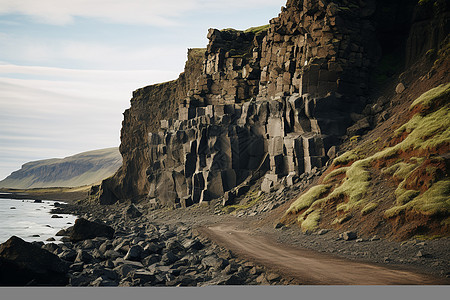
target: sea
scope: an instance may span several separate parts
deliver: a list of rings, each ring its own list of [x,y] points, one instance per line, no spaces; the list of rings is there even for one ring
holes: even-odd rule
[[[53,214],[51,212],[56,202],[63,203],[60,201],[43,200],[42,203],[35,203],[35,200],[30,199],[22,200],[4,198],[0,198],[0,243],[4,243],[13,235],[17,236],[28,242],[39,241],[47,242],[46,240],[52,237],[57,241],[52,241],[58,243],[61,236],[54,236],[59,230],[68,228],[73,225],[77,217],[73,215],[63,214],[56,214],[61,218],[52,218]],[[5,193],[0,193],[4,196]]]

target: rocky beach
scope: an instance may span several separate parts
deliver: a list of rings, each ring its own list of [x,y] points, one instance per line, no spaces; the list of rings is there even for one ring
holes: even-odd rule
[[[218,285],[261,285],[346,284],[346,282],[314,280],[278,263],[280,259],[271,257],[269,252],[263,254],[268,260],[261,259],[257,254],[268,249],[235,247],[231,236],[237,232],[245,232],[244,239],[254,239],[262,246],[267,239],[279,249],[294,249],[303,254],[313,250],[311,259],[323,260],[338,259],[335,263],[339,267],[339,259],[389,270],[406,272],[406,276],[388,279],[367,273],[359,279],[363,284],[366,280],[380,284],[449,284],[449,239],[424,240],[414,239],[398,242],[374,236],[361,236],[357,231],[341,234],[328,230],[322,230],[316,233],[303,233],[299,228],[273,225],[270,215],[275,215],[283,210],[284,203],[267,208],[263,203],[274,203],[270,199],[295,194],[296,188],[305,183],[299,182],[291,188],[286,188],[266,194],[258,206],[242,210],[236,215],[225,214],[219,209],[223,205],[218,201],[205,205],[196,204],[186,209],[156,209],[150,205],[125,203],[113,206],[71,204],[59,205],[51,212],[55,214],[73,213],[79,217],[74,226],[58,232],[56,238],[62,243],[24,242],[17,238],[12,238],[0,247],[1,277],[5,285],[129,286],[195,286]],[[230,232],[219,232],[219,236],[209,229],[226,225]],[[14,277],[7,274],[17,274],[24,271],[31,277]],[[307,266],[297,265],[297,269],[308,269]],[[30,259],[39,254],[39,262]],[[293,263],[296,257],[291,257]]]

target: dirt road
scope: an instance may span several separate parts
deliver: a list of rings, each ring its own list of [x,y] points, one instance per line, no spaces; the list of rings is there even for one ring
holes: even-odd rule
[[[240,256],[270,268],[284,275],[291,277],[304,284],[335,285],[408,285],[449,284],[448,280],[436,278],[406,270],[395,269],[368,263],[352,261],[305,249],[301,249],[277,243],[267,237],[253,234],[232,224],[220,224],[202,228],[198,230],[222,246],[229,249]]]

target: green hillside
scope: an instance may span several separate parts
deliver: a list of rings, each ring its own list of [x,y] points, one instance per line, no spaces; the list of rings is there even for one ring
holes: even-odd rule
[[[122,164],[122,158],[117,147],[85,152],[61,159],[49,159],[30,162],[24,164],[20,170],[16,171],[0,182],[0,188],[6,188],[24,189],[33,188],[60,187],[73,187],[93,184],[113,175]]]

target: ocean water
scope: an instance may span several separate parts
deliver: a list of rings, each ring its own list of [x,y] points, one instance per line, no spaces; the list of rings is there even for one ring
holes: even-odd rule
[[[67,228],[73,225],[77,217],[72,215],[60,214],[63,218],[52,218],[51,209],[53,209],[55,201],[47,201],[45,200],[41,203],[34,203],[34,200],[0,199],[0,243],[4,242],[14,235],[19,237],[26,241],[44,241],[53,236],[57,241],[61,238],[54,235],[63,228]]]

